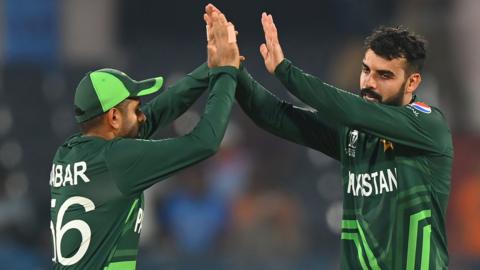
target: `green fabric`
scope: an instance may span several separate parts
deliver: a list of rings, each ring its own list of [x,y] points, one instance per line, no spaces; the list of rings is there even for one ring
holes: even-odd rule
[[[147,188],[181,169],[197,163],[214,154],[218,149],[226,129],[234,99],[237,71],[233,68],[216,68],[209,72],[208,67],[204,64],[148,103],[143,106],[148,121],[142,127],[142,139],[120,138],[109,141],[96,137],[90,137],[77,134],[71,137],[57,150],[53,162],[50,184],[52,198],[55,202],[50,212],[55,234],[62,236],[58,252],[65,258],[74,256],[82,242],[86,249],[85,254],[76,262],[71,265],[63,265],[57,261],[53,262],[54,269],[115,269],[134,269],[137,258],[139,236],[141,232],[141,221],[143,216],[144,200],[143,191]],[[191,133],[181,137],[159,140],[155,140],[150,138],[157,128],[170,123],[184,112],[208,88],[209,94],[203,117]],[[82,205],[74,204],[64,211],[63,216],[59,216],[59,210],[67,199],[74,198],[91,201],[93,208],[87,212]],[[61,235],[62,229],[67,223],[74,226]],[[77,179],[64,183],[65,178]],[[64,173],[68,170],[72,171],[69,177]],[[78,233],[82,229],[86,237]]]
[[[93,72],[89,74],[95,91],[97,95],[104,113],[105,112],[112,108],[130,96],[130,92],[120,80],[115,76],[109,73],[105,72]]]
[[[343,208],[341,269],[406,269],[409,251],[411,257],[409,266],[415,269],[448,269],[447,240],[445,226],[446,211],[450,189],[453,149],[451,134],[444,117],[438,108],[432,107],[429,113],[422,112],[411,105],[397,107],[368,102],[358,96],[329,85],[297,68],[285,59],[275,70],[275,75],[291,93],[305,103],[304,107],[295,106],[276,97],[252,78],[244,68],[239,72],[236,98],[243,111],[260,127],[282,138],[320,151],[341,163],[343,194]],[[418,247],[413,250],[413,242],[409,245],[410,222],[409,217],[423,211],[431,211],[431,215],[415,224],[424,237],[415,242]],[[430,256],[429,250],[435,250],[435,256]],[[352,221],[358,221],[357,227]]]
[[[353,241],[355,246],[357,250],[357,257],[359,262],[362,269],[363,270],[368,270],[368,268],[366,264],[365,259],[363,255],[363,249],[359,239],[359,235],[356,233],[342,233],[341,235],[341,239],[344,240],[349,240]]]
[[[89,76],[85,76],[79,83],[76,89],[74,103],[77,111],[75,115],[76,121],[80,123],[92,118],[103,113],[103,110],[97,95],[93,87],[92,82]]]
[[[135,270],[136,265],[136,261],[126,261],[124,262],[118,262],[110,263],[106,268],[105,266],[104,270]]]
[[[423,228],[423,238],[422,249],[421,266],[421,270],[424,270],[429,269],[430,259],[430,249],[431,229],[431,225],[428,225]]]
[[[110,146],[106,152],[108,166],[112,168],[111,173],[116,180],[119,188],[124,194],[133,194],[147,188],[158,181],[167,177],[179,170],[198,162],[212,155],[218,148],[225,131],[228,122],[235,88],[231,89],[231,85],[235,85],[236,72],[235,68],[217,68],[211,70],[210,78],[211,91],[207,101],[207,105],[203,116],[192,132],[182,137],[156,141],[146,140],[117,139],[112,141]],[[129,158],[125,158],[124,152],[129,152]],[[131,181],[134,177],[137,181]]]
[[[419,239],[418,231],[419,223],[422,220],[431,217],[431,210],[424,210],[410,216],[409,231],[408,241],[407,258],[407,265],[406,269],[411,270],[415,269],[416,251],[417,243],[417,239]],[[429,254],[429,243],[428,245],[428,250],[422,250],[422,265],[426,265],[425,259],[430,257],[426,255]],[[430,240],[430,234],[422,236],[424,237],[425,248],[428,244]],[[432,225],[429,225],[424,228],[430,227]],[[424,267],[421,268],[424,269]]]
[[[158,77],[153,79],[153,84],[152,86],[148,86],[145,88],[141,87],[147,82],[143,81],[138,83],[140,91],[135,95],[138,96],[143,96],[151,94],[157,91],[158,91],[163,84],[163,77]],[[151,82],[149,79],[149,83]]]
[[[126,220],[125,218],[125,222],[126,224],[129,220],[131,216],[131,215],[136,207],[138,203],[139,200],[137,198],[133,203],[128,214]]]
[[[142,106],[142,110],[146,115],[148,120],[145,124],[141,126],[140,134],[140,138],[149,138],[157,128],[161,128],[169,124],[179,116],[183,114],[200,96],[207,88],[209,84],[209,70],[207,64],[205,63],[184,77],[164,91],[163,91],[147,104]]]

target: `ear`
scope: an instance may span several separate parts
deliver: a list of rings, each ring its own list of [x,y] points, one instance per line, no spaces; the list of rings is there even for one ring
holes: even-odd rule
[[[116,130],[120,129],[121,125],[121,118],[122,116],[120,110],[119,110],[116,108],[112,108],[106,113],[106,117],[107,125],[114,130]]]
[[[413,73],[408,77],[405,88],[406,86],[405,92],[408,93],[412,93],[417,89],[420,84],[422,80],[420,73]]]

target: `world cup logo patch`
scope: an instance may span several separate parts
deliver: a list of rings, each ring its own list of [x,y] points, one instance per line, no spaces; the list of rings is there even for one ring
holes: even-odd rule
[[[358,139],[358,130],[353,130],[349,132],[349,142],[346,150],[349,157],[355,157],[356,147],[356,146]]]

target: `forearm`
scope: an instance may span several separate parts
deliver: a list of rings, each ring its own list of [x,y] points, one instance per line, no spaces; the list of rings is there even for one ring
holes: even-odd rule
[[[269,130],[274,130],[279,128],[280,123],[279,118],[281,114],[279,110],[282,106],[283,102],[266,89],[260,84],[254,80],[246,70],[242,68],[238,75],[238,82],[236,94],[236,100],[244,112],[260,127]]]
[[[334,158],[339,159],[336,147],[338,138],[337,129],[334,125],[328,125],[320,119],[320,115],[316,112],[303,108],[297,107],[278,98],[253,79],[246,70],[242,68],[239,73],[238,78],[238,83],[236,95],[236,100],[244,112],[260,127],[270,132],[275,135],[293,142],[314,148]]]
[[[209,70],[207,65],[206,62],[184,77],[179,81],[167,89],[142,108],[147,118],[142,135],[142,138],[148,138],[158,128],[169,124],[185,112],[202,94],[207,89],[209,80],[208,75]]]
[[[314,108],[334,121],[347,126],[354,124],[355,116],[351,114],[355,112],[352,106],[356,106],[359,102],[363,102],[358,96],[332,86],[311,75],[304,72],[293,65],[289,60],[285,59],[277,67],[275,71],[276,76],[289,91],[303,102]]]
[[[236,70],[232,68],[215,68],[210,76],[210,86],[211,90],[203,116],[192,132],[182,137],[160,140],[144,140],[122,139],[114,141],[108,151],[107,158],[107,163],[111,168],[112,173],[122,193],[130,194],[142,191],[155,183],[184,168],[206,159],[217,151],[225,133],[233,102],[236,84]],[[124,152],[129,151],[126,157]]]
[[[190,135],[198,138],[211,147],[216,151],[222,140],[226,130],[230,116],[235,94],[237,83],[238,69],[231,67],[219,67],[210,69],[210,74],[209,85],[210,91],[204,113],[198,124],[190,134]]]

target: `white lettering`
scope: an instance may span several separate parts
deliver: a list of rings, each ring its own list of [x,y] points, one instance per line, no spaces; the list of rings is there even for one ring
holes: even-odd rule
[[[82,162],[78,162],[74,163],[74,180],[75,186],[77,183],[77,177],[80,176],[84,182],[88,183],[91,180],[87,177],[86,177],[84,173],[86,172],[87,168],[86,162],[84,161],[80,161]]]
[[[362,175],[360,174],[358,175],[357,176],[356,180],[356,185],[357,185],[355,189],[356,190],[355,194],[357,195],[355,196],[361,195],[360,191],[361,192],[362,185],[361,184]]]
[[[56,165],[55,168],[55,177],[54,186],[56,187],[60,187],[63,180],[62,173],[63,167],[60,165]]]
[[[68,164],[65,170],[65,175],[64,180],[62,186],[65,186],[69,181],[69,185],[73,185],[73,181],[72,174],[70,168],[70,164]]]
[[[374,172],[370,175],[372,176],[375,190],[375,195],[379,194],[378,193],[377,180],[378,172]]]
[[[87,165],[85,161],[73,163],[73,167],[71,164],[67,164],[64,171],[63,165],[53,164],[50,174],[50,186],[56,187],[60,187],[70,185],[70,186],[78,184],[78,178],[80,178],[86,183],[90,182],[90,180],[85,174],[87,170]],[[73,178],[72,175],[72,166],[73,168]]]
[[[371,179],[369,174],[363,174],[363,178],[362,185],[363,185],[362,192],[362,196],[370,196],[372,192],[372,187],[370,183],[369,182]]]
[[[385,193],[392,192],[398,188],[397,176],[397,172],[396,168],[392,169],[387,169],[383,171],[379,171],[368,173],[356,174],[349,171],[347,189],[347,193],[352,194],[355,196],[363,196],[368,197],[372,195],[372,194],[376,195]],[[387,176],[388,178],[388,184],[387,181]]]
[[[353,173],[349,172],[349,180],[347,189],[347,193],[349,193],[354,192],[352,193],[356,196],[354,185],[355,185],[354,180],[355,182],[355,175]]]
[[[134,232],[140,233],[142,228],[143,218],[143,211],[140,207],[137,215],[136,222],[134,229]]]
[[[49,185],[52,186],[54,185],[55,173],[55,164],[53,164],[52,167],[50,174],[50,178]]]
[[[389,182],[390,190],[393,190],[392,183],[394,184],[396,190],[397,186],[396,175],[396,168],[393,170],[395,170],[395,174],[394,175],[390,169],[387,170],[388,178]]]
[[[387,193],[388,192],[390,191],[387,184],[385,176],[383,172],[384,171],[380,171],[380,193],[383,193],[384,188],[385,189]]]

